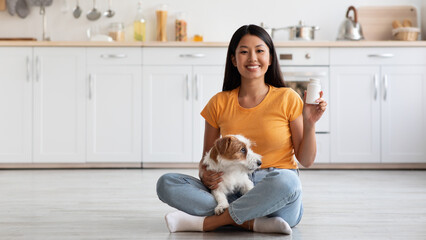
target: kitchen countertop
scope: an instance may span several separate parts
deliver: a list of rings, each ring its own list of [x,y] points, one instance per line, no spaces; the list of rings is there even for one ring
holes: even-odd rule
[[[0,41],[0,47],[227,47],[229,43],[225,42],[148,42],[105,42],[83,41]],[[290,41],[280,42],[274,42],[276,47],[426,47],[426,41]]]

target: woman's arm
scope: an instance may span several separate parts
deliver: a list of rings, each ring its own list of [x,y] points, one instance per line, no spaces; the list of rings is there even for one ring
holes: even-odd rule
[[[305,91],[303,112],[301,116],[290,122],[290,127],[295,154],[297,159],[303,167],[310,167],[314,162],[316,154],[315,124],[321,117],[323,113],[326,109],[327,103],[322,97],[323,96],[323,92],[320,93],[320,97],[317,101],[319,105],[307,104],[305,103],[306,97],[306,91]]]
[[[316,146],[315,129],[315,125],[311,126],[309,124],[305,126],[302,114],[301,116],[297,117],[294,121],[290,122],[290,127],[292,139],[295,155],[300,164],[305,167],[310,167],[314,162],[316,154]]]
[[[221,179],[222,173],[218,172],[210,171],[206,170],[206,166],[202,165],[202,160],[205,154],[213,147],[214,143],[220,136],[220,129],[217,129],[212,126],[206,121],[205,122],[204,143],[203,150],[203,154],[201,160],[199,164],[199,176],[204,185],[210,189],[215,189],[219,186],[216,185],[223,180]]]

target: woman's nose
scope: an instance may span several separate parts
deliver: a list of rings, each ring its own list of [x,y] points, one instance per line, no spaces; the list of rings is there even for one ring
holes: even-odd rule
[[[249,61],[254,62],[258,61],[257,60],[257,57],[255,53],[254,52],[250,52],[249,57]]]

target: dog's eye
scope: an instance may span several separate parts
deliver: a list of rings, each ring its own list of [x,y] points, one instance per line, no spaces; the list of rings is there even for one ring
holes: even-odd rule
[[[240,151],[243,153],[246,153],[247,151],[247,149],[243,147]]]

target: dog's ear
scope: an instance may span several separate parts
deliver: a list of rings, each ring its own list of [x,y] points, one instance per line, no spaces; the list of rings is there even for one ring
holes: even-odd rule
[[[231,137],[223,137],[217,140],[216,139],[215,145],[214,145],[218,153],[219,154],[223,155],[227,150],[231,143]]]

